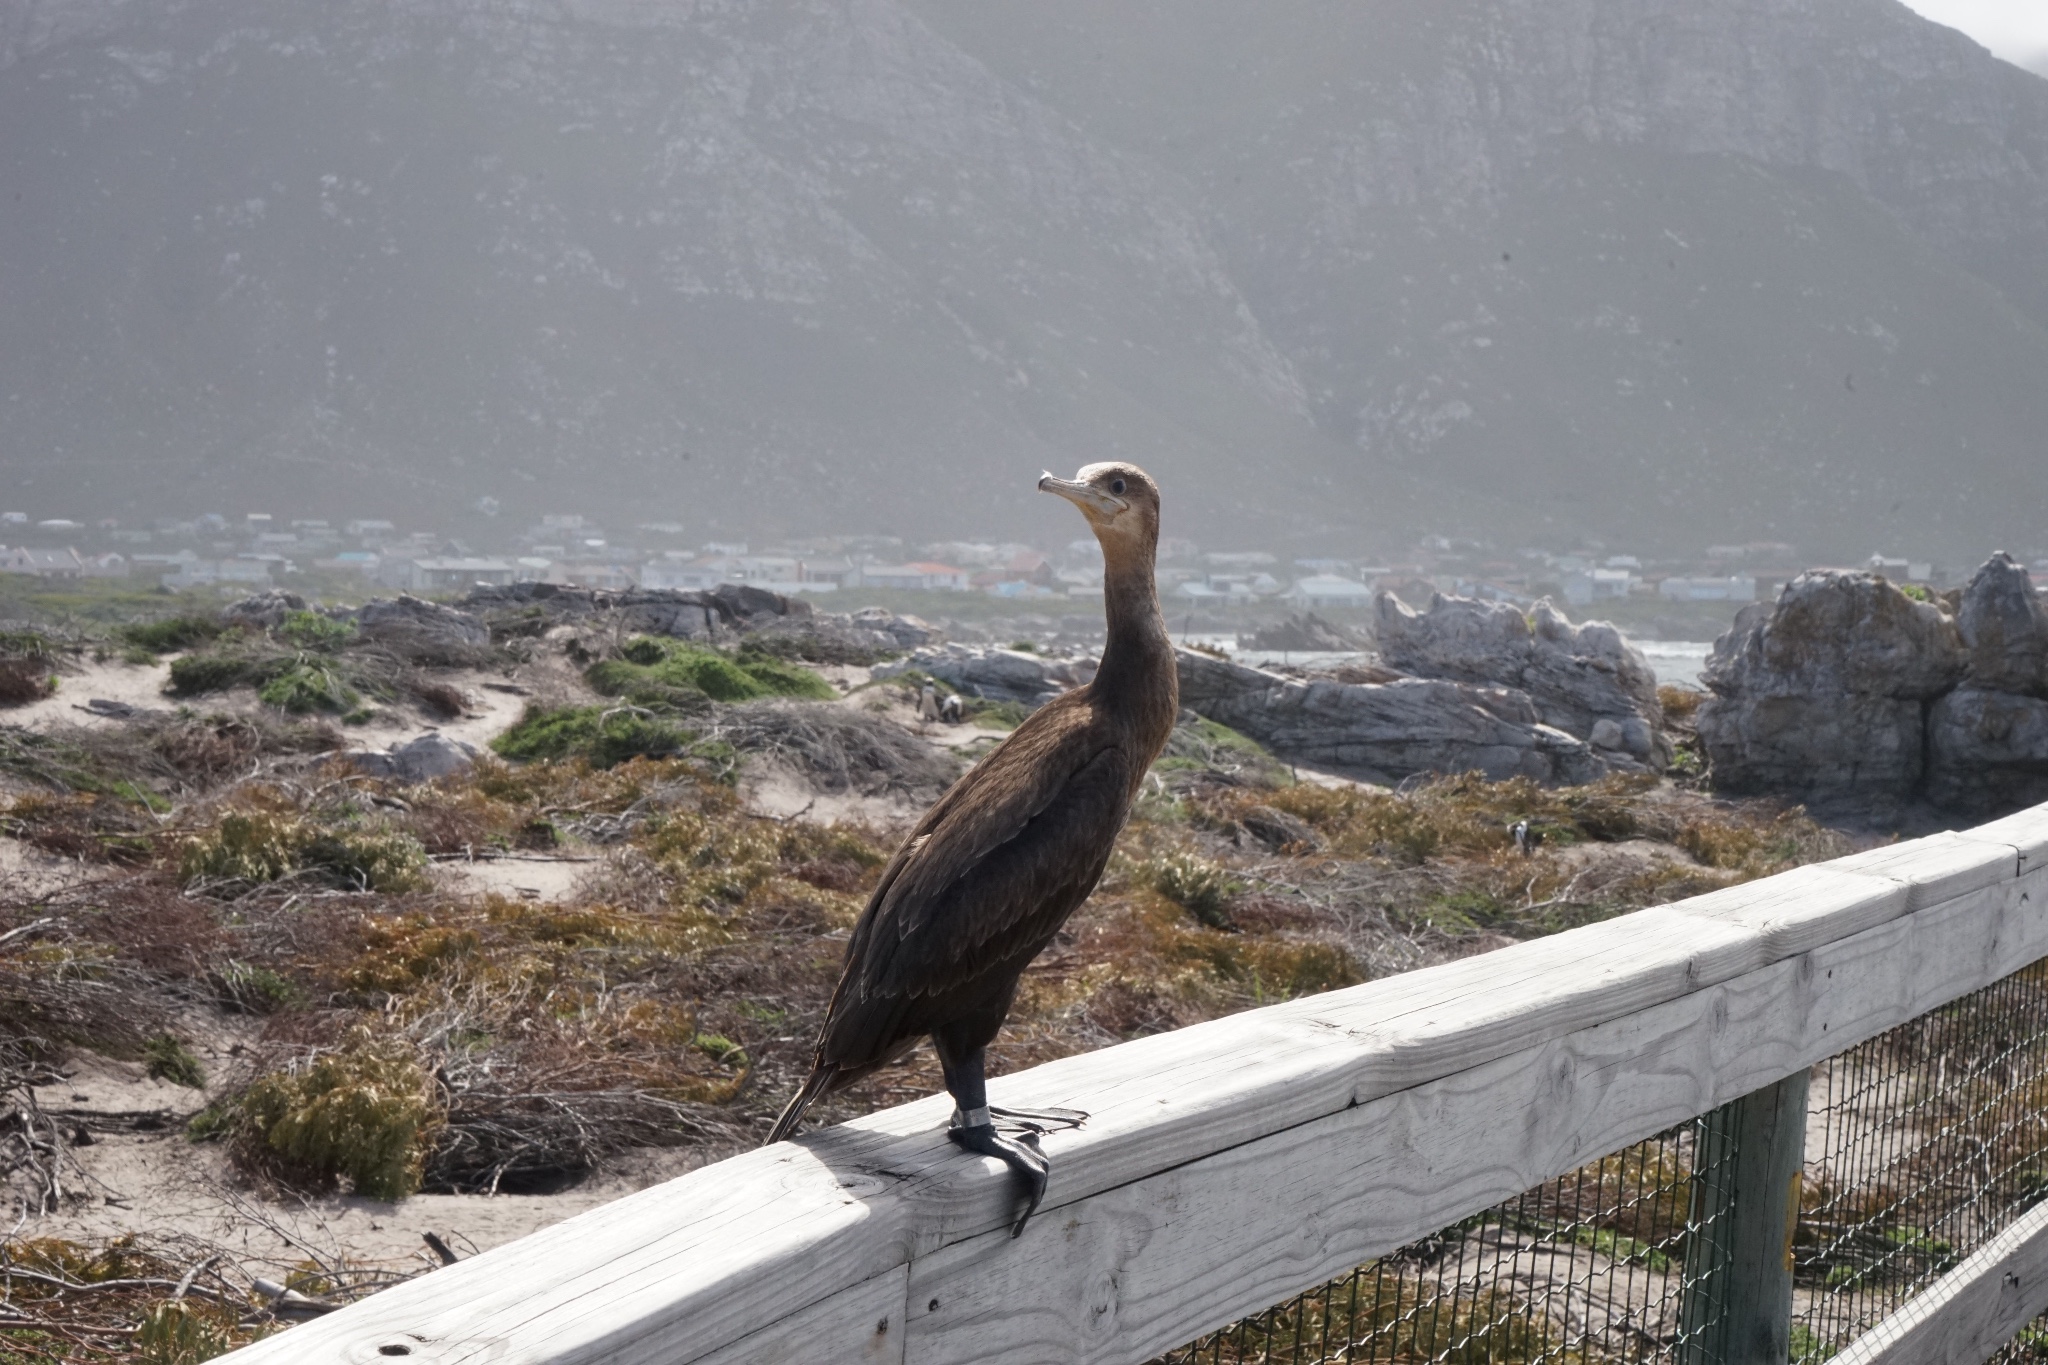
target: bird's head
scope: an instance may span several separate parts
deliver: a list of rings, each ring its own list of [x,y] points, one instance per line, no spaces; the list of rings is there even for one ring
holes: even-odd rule
[[[1088,520],[1104,550],[1106,559],[1114,561],[1138,556],[1149,562],[1156,548],[1161,500],[1157,485],[1140,467],[1124,462],[1107,462],[1083,466],[1073,480],[1061,479],[1046,471],[1037,483],[1038,490],[1054,493],[1074,503]]]

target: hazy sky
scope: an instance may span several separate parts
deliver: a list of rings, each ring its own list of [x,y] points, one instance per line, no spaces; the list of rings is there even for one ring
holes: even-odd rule
[[[1908,6],[1928,18],[1963,31],[2003,59],[2048,75],[2048,0],[1905,0]]]

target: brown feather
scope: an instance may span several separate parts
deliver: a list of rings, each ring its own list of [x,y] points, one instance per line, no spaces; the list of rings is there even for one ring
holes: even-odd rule
[[[810,1102],[887,1063],[936,1030],[965,1028],[981,1047],[1000,1028],[1022,972],[1096,886],[1149,767],[1163,747],[1177,715],[1177,675],[1151,575],[1158,499],[1149,479],[1131,466],[1100,466],[1150,498],[1136,523],[1096,531],[1104,546],[1109,640],[1095,680],[1041,707],[929,809],[891,861],[856,925],[818,1043],[812,1075],[775,1128],[778,1137],[790,1132]]]

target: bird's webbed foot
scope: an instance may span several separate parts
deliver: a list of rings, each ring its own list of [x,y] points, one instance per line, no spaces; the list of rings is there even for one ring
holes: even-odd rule
[[[1013,1108],[989,1105],[987,1111],[999,1128],[1011,1127],[1027,1133],[1038,1134],[1079,1128],[1090,1116],[1086,1111],[1063,1108]]]
[[[1011,1227],[1012,1238],[1020,1235],[1030,1217],[1037,1209],[1046,1189],[1050,1164],[1037,1146],[1037,1130],[1026,1131],[1016,1140],[1000,1134],[994,1122],[984,1122],[966,1126],[953,1126],[948,1129],[948,1136],[955,1144],[972,1153],[994,1157],[1005,1163],[1025,1184],[1026,1203]]]

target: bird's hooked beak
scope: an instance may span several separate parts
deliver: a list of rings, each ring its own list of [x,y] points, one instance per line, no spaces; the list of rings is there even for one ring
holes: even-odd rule
[[[1037,484],[1038,491],[1051,492],[1074,503],[1093,518],[1110,519],[1130,506],[1126,500],[1107,493],[1086,482],[1059,478],[1048,471],[1043,473]]]

